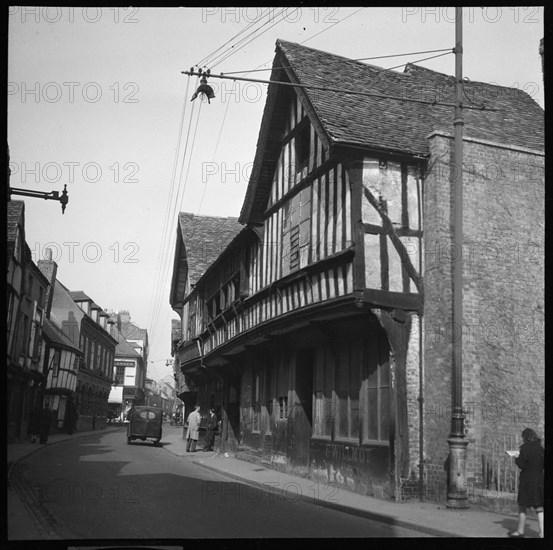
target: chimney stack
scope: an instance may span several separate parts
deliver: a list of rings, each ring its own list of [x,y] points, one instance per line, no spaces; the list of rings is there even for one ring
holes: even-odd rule
[[[48,280],[49,284],[46,294],[45,307],[45,313],[47,318],[49,318],[53,299],[54,287],[57,274],[57,264],[52,259],[52,250],[48,247],[44,252],[44,259],[39,260],[37,263],[39,269]]]

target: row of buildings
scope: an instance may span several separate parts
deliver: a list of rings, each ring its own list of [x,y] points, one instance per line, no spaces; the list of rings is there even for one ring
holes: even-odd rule
[[[148,347],[147,331],[131,323],[128,312],[107,312],[82,291],[71,291],[58,278],[58,268],[48,249],[44,258],[35,263],[25,237],[25,202],[12,200],[7,203],[7,396],[7,434],[9,442],[22,440],[26,435],[30,414],[33,408],[49,405],[53,413],[53,430],[69,431],[104,428],[108,418],[118,415],[132,404],[144,403]]]
[[[180,213],[169,302],[179,317],[171,326],[177,393],[185,404],[216,408],[222,423],[219,447],[239,457],[364,494],[399,500],[411,497],[445,499],[447,484],[453,377],[452,346],[454,335],[462,331],[464,436],[467,442],[466,479],[474,499],[515,493],[516,469],[503,450],[517,447],[520,433],[527,426],[544,431],[544,111],[526,92],[467,79],[464,83],[463,236],[463,324],[453,327],[452,306],[453,267],[457,257],[453,245],[453,127],[455,78],[409,63],[401,74],[289,42],[278,41],[250,180],[238,219]]]

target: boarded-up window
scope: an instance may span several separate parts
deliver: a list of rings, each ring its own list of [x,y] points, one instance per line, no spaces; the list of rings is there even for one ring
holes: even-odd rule
[[[311,187],[307,187],[290,199],[283,207],[282,242],[282,275],[284,276],[298,269],[306,266],[309,262],[309,255],[311,236]]]

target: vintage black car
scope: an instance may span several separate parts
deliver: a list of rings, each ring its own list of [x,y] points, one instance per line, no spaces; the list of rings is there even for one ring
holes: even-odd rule
[[[161,410],[155,407],[145,406],[138,406],[133,409],[127,429],[127,443],[130,444],[132,440],[137,439],[144,441],[149,440],[153,440],[154,445],[159,445],[162,437],[162,425],[163,419]]]

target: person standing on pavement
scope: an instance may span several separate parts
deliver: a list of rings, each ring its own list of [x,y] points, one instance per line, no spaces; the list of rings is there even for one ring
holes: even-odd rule
[[[520,446],[519,454],[515,459],[515,463],[521,470],[519,481],[518,499],[519,509],[519,516],[518,527],[516,531],[509,533],[509,537],[519,538],[524,537],[526,514],[528,508],[534,508],[537,514],[539,530],[539,537],[544,538],[544,458],[545,450],[541,445],[541,441],[534,430],[527,428],[522,431],[523,444]]]
[[[39,419],[39,432],[40,444],[47,444],[52,418],[52,414],[50,408],[48,404],[43,406],[40,412]]]
[[[34,443],[36,442],[36,439],[40,432],[39,426],[40,410],[38,406],[34,406],[29,415],[29,420],[27,428],[27,434],[31,442]]]
[[[207,422],[207,429],[206,438],[204,446],[203,451],[212,451],[214,442],[215,432],[217,430],[218,424],[217,416],[215,414],[215,410],[212,408],[210,408],[208,417]]]
[[[200,410],[200,406],[198,403],[188,417],[188,427],[186,436],[187,442],[187,452],[195,452],[195,450],[199,435],[199,431],[201,420]]]

